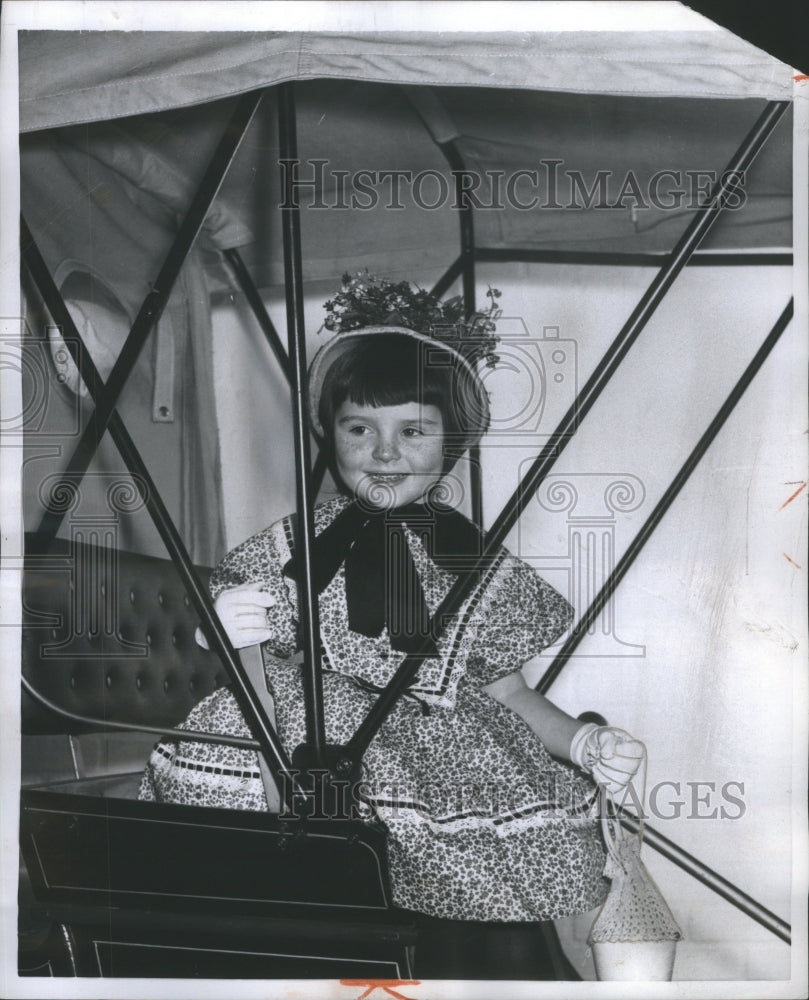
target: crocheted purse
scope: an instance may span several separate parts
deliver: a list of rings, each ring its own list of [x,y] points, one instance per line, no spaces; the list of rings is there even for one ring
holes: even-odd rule
[[[682,934],[667,904],[641,859],[643,828],[642,810],[637,834],[627,834],[623,831],[612,795],[608,793],[606,807],[601,819],[604,838],[608,853],[604,873],[612,882],[610,891],[592,926],[588,940],[593,950],[598,980],[641,981],[669,981],[672,977],[676,945]]]

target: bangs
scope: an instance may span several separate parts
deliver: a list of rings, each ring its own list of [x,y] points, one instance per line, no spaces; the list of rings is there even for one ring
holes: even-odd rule
[[[439,406],[446,424],[455,422],[449,420],[448,403],[452,396],[453,367],[449,353],[413,339],[392,333],[359,341],[334,362],[324,380],[319,409],[319,420],[327,434],[331,435],[337,410],[347,399],[359,405],[376,406],[394,406],[412,402]]]

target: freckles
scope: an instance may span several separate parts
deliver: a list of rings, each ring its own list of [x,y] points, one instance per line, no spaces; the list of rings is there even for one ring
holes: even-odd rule
[[[365,443],[351,437],[339,437],[335,443],[335,450],[338,456],[345,455],[351,455],[356,454],[362,451]]]

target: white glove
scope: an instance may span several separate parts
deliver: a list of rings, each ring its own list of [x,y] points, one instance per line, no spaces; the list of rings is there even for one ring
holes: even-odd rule
[[[272,634],[268,626],[267,609],[276,603],[276,599],[261,589],[258,583],[246,583],[224,591],[215,599],[214,606],[234,649],[238,649],[264,642],[271,638]],[[210,647],[201,629],[197,628],[195,638],[198,644],[206,649]]]
[[[606,787],[609,792],[616,795],[628,786],[640,768],[646,753],[644,745],[622,729],[606,726],[600,727],[593,723],[587,723],[578,730],[571,743],[570,754],[571,761],[594,778],[597,783]]]

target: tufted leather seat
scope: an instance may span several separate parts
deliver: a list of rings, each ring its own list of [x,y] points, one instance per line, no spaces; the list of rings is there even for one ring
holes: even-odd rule
[[[229,680],[218,656],[198,646],[193,637],[199,618],[171,561],[118,550],[103,545],[104,538],[88,541],[55,540],[46,547],[37,535],[27,535],[23,593],[22,672],[34,689],[63,709],[83,716],[133,724],[175,726],[184,719],[193,706]],[[135,798],[140,776],[156,735],[105,730],[103,724],[84,724],[50,711],[22,690],[22,784],[116,776],[114,780],[100,783],[98,794]],[[199,568],[200,579],[207,586],[210,569]]]
[[[46,554],[39,554],[35,537],[27,538],[23,609],[22,670],[27,680],[46,697],[69,711],[102,719],[172,726],[180,722],[197,702],[228,680],[218,656],[199,647],[193,637],[199,619],[171,562],[85,543],[56,540]],[[45,710],[24,692],[22,706],[22,731],[28,734],[89,732],[95,727],[80,724]],[[210,569],[199,569],[203,583],[207,584]]]

